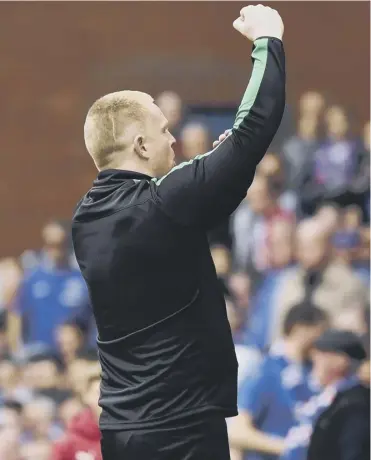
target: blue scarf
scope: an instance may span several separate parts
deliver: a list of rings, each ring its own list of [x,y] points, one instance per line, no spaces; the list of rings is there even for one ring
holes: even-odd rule
[[[298,424],[291,428],[286,438],[286,450],[279,460],[306,460],[310,440],[315,424],[324,411],[331,406],[338,393],[349,389],[359,384],[359,378],[353,375],[344,379],[333,385],[326,388],[319,394],[312,397],[307,403],[302,406],[297,414]]]

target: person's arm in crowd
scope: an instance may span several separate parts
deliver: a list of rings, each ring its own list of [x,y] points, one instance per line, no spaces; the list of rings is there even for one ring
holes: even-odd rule
[[[239,415],[232,421],[228,427],[229,438],[231,447],[242,450],[255,451],[261,452],[267,454],[279,455],[283,452],[284,446],[284,439],[276,436],[272,436],[261,431],[255,422],[257,420],[263,420],[265,416],[272,409],[272,378],[269,369],[269,360],[263,360],[259,365],[256,370],[253,377],[249,377],[240,385],[238,398]]]
[[[368,411],[357,408],[351,412],[353,413],[348,413],[344,416],[338,439],[339,441],[339,451],[340,457],[336,460],[364,460],[369,459],[370,449],[370,420]]]
[[[284,448],[284,439],[266,434],[255,427],[251,416],[245,409],[236,417],[231,424],[229,431],[230,445],[241,450],[254,451],[274,455],[282,455]]]
[[[259,36],[254,40],[252,53],[253,67],[252,74],[238,111],[233,128],[229,136],[210,152],[198,156],[190,162],[183,163],[171,170],[169,174],[160,179],[153,179],[153,191],[156,201],[166,214],[182,225],[195,225],[209,230],[216,224],[227,218],[237,207],[245,196],[254,176],[256,167],[266,152],[280,124],[285,106],[285,55],[282,40],[283,27],[280,33],[273,27],[272,34],[265,33],[268,37]]]

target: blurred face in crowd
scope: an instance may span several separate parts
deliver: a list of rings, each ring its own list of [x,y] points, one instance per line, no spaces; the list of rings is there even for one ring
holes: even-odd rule
[[[228,249],[223,246],[215,246],[211,248],[211,253],[215,267],[217,275],[220,277],[224,277],[229,273],[230,267],[230,255]]]
[[[42,440],[31,442],[24,445],[21,450],[22,460],[50,460],[52,451],[52,447],[50,442]]]
[[[363,139],[365,147],[369,150],[370,150],[370,121],[369,121],[365,124],[363,132]]]
[[[57,365],[53,360],[41,360],[43,361],[29,363],[25,366],[23,374],[23,383],[32,388],[33,389],[44,389],[55,388],[59,386],[60,380],[60,376]]]
[[[292,262],[293,252],[293,243],[294,227],[292,222],[281,219],[283,220],[278,220],[273,223],[270,234],[270,258],[272,267],[277,268],[284,268]]]
[[[176,127],[180,123],[182,115],[182,102],[179,96],[173,92],[167,91],[160,94],[156,99],[156,103],[168,121],[170,130]]]
[[[55,415],[55,407],[53,401],[46,399],[37,399],[32,401],[25,405],[23,413],[23,420],[25,429],[31,432],[36,439],[47,439],[50,427]]]
[[[327,322],[323,321],[322,323],[315,325],[311,325],[299,324],[295,325],[289,335],[290,339],[293,340],[296,345],[297,349],[300,353],[303,359],[309,358],[309,354],[314,343],[317,339],[321,336],[328,326]]]
[[[298,125],[298,135],[303,139],[308,140],[312,140],[317,138],[318,128],[318,117],[310,115],[308,117],[308,115],[300,118]]]
[[[10,361],[6,360],[0,360],[0,389],[5,390],[10,390],[17,386],[19,375],[18,370],[16,366]]]
[[[61,263],[65,261],[67,254],[67,242],[68,244],[66,231],[63,226],[56,222],[51,222],[45,226],[42,233],[44,244],[44,249],[47,253],[50,258],[56,263]]]
[[[324,233],[322,227],[313,219],[304,221],[299,224],[297,228],[296,239],[296,259],[305,270],[317,269],[321,268],[322,264],[326,262],[329,252],[329,241],[328,236]]]
[[[258,214],[264,214],[270,211],[276,204],[276,203],[272,196],[271,196],[266,178],[260,175],[256,175],[250,188],[248,191],[246,198],[252,211]]]
[[[83,408],[82,402],[79,399],[75,398],[70,398],[65,401],[59,406],[58,411],[58,416],[64,426],[67,427],[70,422]]]
[[[78,327],[68,324],[59,326],[56,332],[56,339],[58,346],[60,352],[65,362],[69,362],[75,358],[77,352],[81,347],[83,342],[83,338],[81,333]]]
[[[315,220],[319,223],[324,232],[328,234],[332,234],[336,229],[337,231],[340,221],[340,215],[339,211],[336,207],[329,205],[325,205],[320,208],[317,212],[315,216]]]
[[[313,350],[311,356],[313,363],[313,374],[321,386],[326,386],[333,383],[339,379],[346,376],[350,368],[350,362],[349,358],[345,355],[339,353],[331,352],[326,352],[318,350]]]
[[[196,123],[191,123],[182,129],[181,137],[182,153],[185,159],[188,160],[192,159],[197,155],[206,153],[209,149],[210,145],[210,140],[208,131],[204,125]]]
[[[318,118],[324,107],[325,102],[323,96],[319,93],[315,91],[308,91],[302,95],[299,102],[299,106],[300,116],[304,116],[304,115]]]
[[[278,183],[282,183],[284,179],[283,167],[279,156],[274,153],[268,152],[263,158],[259,164],[257,168],[257,172],[262,175],[274,179]]]
[[[68,366],[68,379],[70,386],[77,394],[81,396],[85,392],[87,385],[88,380],[91,375],[99,374],[101,371],[100,365],[98,361],[89,361],[82,359],[77,359]]]
[[[337,106],[333,106],[328,109],[325,115],[325,119],[326,129],[327,135],[332,138],[339,139],[343,138],[347,133],[349,126],[347,117],[345,111],[341,107]]]
[[[352,206],[348,208],[347,207],[344,211],[343,220],[343,225],[346,230],[352,231],[356,230],[360,227],[362,219],[362,213],[361,209],[357,206]]]

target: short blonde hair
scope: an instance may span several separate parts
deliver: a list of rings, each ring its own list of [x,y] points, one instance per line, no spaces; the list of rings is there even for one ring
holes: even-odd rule
[[[149,103],[153,102],[153,98],[148,94],[137,91],[121,91],[108,94],[97,100],[88,111],[84,127],[84,137],[86,147],[94,162],[99,170],[115,166],[115,153],[126,148],[125,140],[126,128],[134,122],[142,122],[146,109]]]

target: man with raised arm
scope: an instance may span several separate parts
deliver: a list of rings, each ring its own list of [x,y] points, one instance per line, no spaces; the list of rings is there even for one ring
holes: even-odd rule
[[[282,41],[283,23],[278,13],[270,8],[260,5],[243,8],[233,26],[253,43],[253,71],[231,132],[222,138],[212,151],[174,167],[173,138],[168,129],[167,120],[148,94],[126,91],[109,94],[96,101],[88,112],[84,130],[86,146],[100,172],[91,189],[78,204],[73,219],[73,241],[78,263],[88,286],[98,330],[98,349],[102,367],[100,428],[102,432],[102,452],[104,460],[229,460],[229,449],[225,418],[236,416],[237,363],[224,300],[209,250],[207,232],[233,212],[245,196],[254,176],[256,166],[262,158],[279,126],[285,106],[285,59]]]

